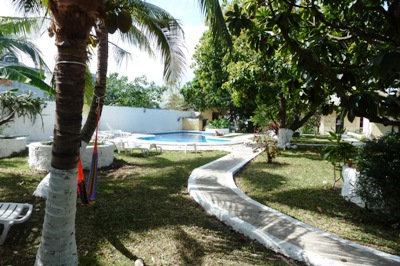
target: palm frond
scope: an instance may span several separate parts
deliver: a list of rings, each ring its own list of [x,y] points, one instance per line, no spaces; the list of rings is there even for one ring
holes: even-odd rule
[[[26,55],[35,63],[36,67],[44,68],[47,72],[49,69],[41,56],[41,52],[38,47],[30,41],[23,37],[12,36],[10,35],[4,36],[6,35],[0,35],[0,50],[4,56],[6,54],[11,54],[15,56],[22,55]]]
[[[127,34],[122,34],[121,38],[131,44],[136,46],[140,49],[149,52],[147,53],[151,56],[155,55],[151,46],[155,46],[155,50],[161,54],[161,59],[164,65],[164,71],[163,75],[165,80],[169,82],[175,81],[182,76],[183,70],[186,65],[185,57],[182,48],[184,45],[184,33],[178,20],[177,20],[165,10],[152,4],[142,1],[129,0],[130,13],[132,14],[133,26]]]
[[[27,36],[35,38],[40,36],[39,33],[45,31],[43,30],[49,26],[49,20],[43,17],[0,17],[0,33],[4,35],[10,35]]]
[[[114,59],[117,63],[118,66],[121,66],[124,61],[127,62],[132,59],[132,53],[125,49],[112,42],[109,42],[109,46],[110,44],[112,48],[111,49],[113,53],[114,57]]]
[[[14,7],[19,13],[26,14],[39,14],[44,10],[46,10],[48,0],[12,0],[12,3]]]
[[[209,24],[213,37],[214,41],[218,37],[222,37],[222,39],[228,43],[229,47],[231,47],[232,41],[228,30],[225,21],[220,5],[218,0],[199,0],[198,5],[200,6],[201,12],[206,16],[206,20]]]
[[[55,91],[54,88],[47,84],[44,80],[44,75],[36,70],[27,67],[16,65],[10,66],[0,66],[0,78],[3,79],[15,81],[33,86],[45,92],[50,95],[55,95]]]

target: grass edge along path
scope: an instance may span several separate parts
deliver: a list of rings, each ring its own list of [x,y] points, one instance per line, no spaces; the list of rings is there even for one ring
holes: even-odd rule
[[[334,189],[330,188],[333,181],[333,170],[331,164],[322,160],[322,153],[320,148],[300,147],[296,150],[286,150],[271,164],[267,164],[262,155],[251,162],[235,176],[235,182],[239,189],[253,199],[261,203],[307,224],[343,238],[381,251],[400,256],[400,225],[385,225],[378,217],[347,201],[340,195],[341,183]]]

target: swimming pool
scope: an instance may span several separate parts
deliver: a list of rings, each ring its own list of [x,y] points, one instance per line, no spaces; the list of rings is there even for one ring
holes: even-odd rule
[[[138,137],[137,139],[147,141],[157,142],[176,143],[210,143],[223,144],[227,144],[232,142],[232,140],[218,137],[214,137],[211,133],[197,132],[168,132],[166,133],[158,133],[151,135]]]

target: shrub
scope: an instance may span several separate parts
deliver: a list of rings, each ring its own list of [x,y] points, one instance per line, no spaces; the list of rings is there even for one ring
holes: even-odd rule
[[[330,136],[329,137],[329,141],[334,145],[327,146],[323,149],[324,153],[324,159],[328,161],[333,165],[334,173],[334,181],[332,187],[335,187],[337,181],[341,178],[343,179],[341,170],[344,165],[353,159],[356,154],[356,148],[351,144],[347,142],[342,139],[342,135],[346,131],[343,129],[337,133],[333,132],[329,132]],[[340,173],[340,178],[336,178],[336,170],[338,169]]]
[[[233,127],[232,123],[226,118],[222,118],[220,119],[215,119],[208,122],[207,128],[216,128],[214,129],[229,128],[231,130]]]
[[[275,158],[280,155],[280,150],[277,145],[277,141],[272,137],[268,135],[260,135],[257,129],[254,133],[254,137],[253,139],[256,144],[257,142],[257,147],[253,150],[255,151],[259,149],[262,151],[261,155],[266,155],[267,162],[268,164],[272,163]]]
[[[390,222],[400,222],[400,195],[399,191],[400,185],[400,177],[399,173],[400,167],[400,133],[390,133],[378,139],[367,141],[365,146],[360,149],[358,159],[358,163],[360,170],[357,193],[366,204],[366,208],[383,215],[381,217]]]

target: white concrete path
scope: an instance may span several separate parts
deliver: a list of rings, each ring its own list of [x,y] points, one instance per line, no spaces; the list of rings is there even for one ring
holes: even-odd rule
[[[389,254],[351,242],[312,227],[257,202],[248,197],[237,188],[232,175],[240,169],[257,155],[251,148],[244,145],[236,145],[232,150],[231,154],[196,169],[192,173],[188,182],[188,190],[190,194],[207,212],[216,216],[220,220],[232,227],[237,231],[246,235],[258,241],[268,248],[309,265],[331,266],[336,265],[357,266],[361,265],[378,266],[376,265],[389,266],[400,265],[400,257]]]

